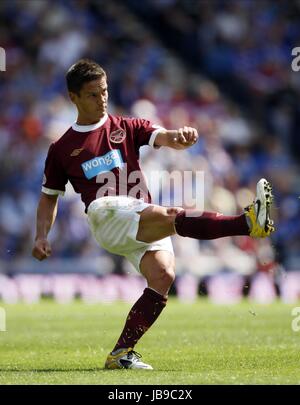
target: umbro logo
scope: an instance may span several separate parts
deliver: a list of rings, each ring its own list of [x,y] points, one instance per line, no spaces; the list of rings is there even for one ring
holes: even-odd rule
[[[79,155],[84,149],[85,148],[81,148],[77,149],[74,149],[70,155],[71,157],[75,157]]]

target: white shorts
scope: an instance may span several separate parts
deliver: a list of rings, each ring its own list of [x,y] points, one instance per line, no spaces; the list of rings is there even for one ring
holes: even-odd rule
[[[137,199],[125,196],[109,196],[96,199],[89,205],[87,214],[90,228],[92,233],[99,245],[109,252],[126,257],[133,265],[140,272],[140,262],[146,251],[154,251],[161,250],[168,251],[174,254],[171,238],[168,237],[152,243],[141,242],[136,239],[140,217],[138,213],[142,211],[150,205],[141,199]]]

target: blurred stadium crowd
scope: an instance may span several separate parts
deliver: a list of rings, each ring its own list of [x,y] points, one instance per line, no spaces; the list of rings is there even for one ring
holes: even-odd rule
[[[201,137],[197,145],[185,152],[142,149],[141,162],[147,176],[154,170],[196,170],[205,172],[205,208],[234,215],[253,200],[257,179],[267,177],[273,184],[275,199],[274,217],[277,229],[272,238],[258,242],[247,237],[229,238],[204,242],[174,237],[175,252],[178,258],[177,272],[191,273],[200,277],[221,272],[235,272],[247,277],[259,271],[278,276],[300,270],[300,155],[299,120],[300,73],[291,70],[291,50],[300,43],[300,2],[249,1],[133,0],[118,1],[80,0],[73,1],[13,0],[0,2],[0,46],[6,50],[6,72],[0,72],[0,150],[1,154],[0,189],[0,272],[10,274],[23,270],[33,272],[45,265],[54,270],[102,273],[104,264],[112,273],[130,272],[130,267],[120,259],[111,257],[97,246],[90,236],[82,202],[70,189],[61,199],[57,221],[51,233],[53,260],[50,265],[35,263],[30,258],[34,228],[36,206],[41,186],[44,161],[50,142],[60,137],[76,118],[75,110],[67,97],[64,77],[66,69],[79,58],[88,57],[96,60],[107,70],[111,113],[145,117],[170,129],[186,125],[197,127]],[[96,268],[96,258],[104,259]],[[153,195],[155,202],[159,202],[159,195]]]

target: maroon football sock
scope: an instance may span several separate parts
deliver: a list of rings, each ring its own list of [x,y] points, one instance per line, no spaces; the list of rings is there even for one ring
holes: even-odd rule
[[[245,214],[237,216],[227,216],[211,212],[199,212],[198,216],[196,210],[184,210],[177,214],[175,221],[175,228],[178,235],[203,240],[215,239],[228,236],[243,235],[249,235],[250,231],[247,223]]]
[[[165,306],[167,301],[167,297],[163,296],[154,290],[146,287],[143,294],[133,306],[128,314],[124,328],[113,351],[123,348],[134,347],[137,342],[155,321],[158,317]]]

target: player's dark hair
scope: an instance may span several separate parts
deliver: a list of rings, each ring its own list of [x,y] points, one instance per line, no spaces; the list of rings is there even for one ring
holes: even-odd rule
[[[100,65],[93,61],[88,59],[81,59],[71,66],[67,72],[66,77],[67,87],[69,92],[76,93],[78,96],[84,83],[106,76],[104,69]]]

